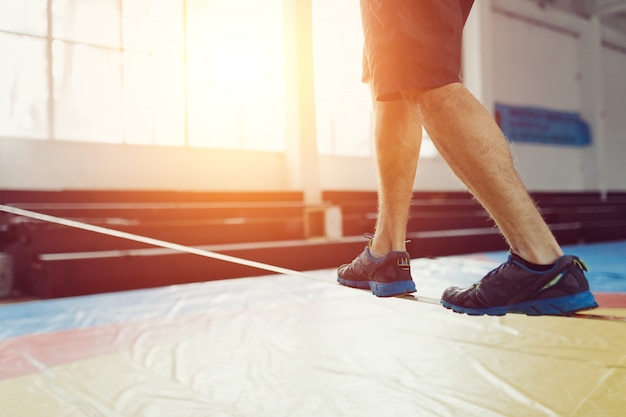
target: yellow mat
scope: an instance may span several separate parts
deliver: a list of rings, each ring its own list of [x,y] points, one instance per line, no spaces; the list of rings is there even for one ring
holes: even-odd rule
[[[45,328],[0,339],[0,377],[1,415],[9,417],[65,416],[238,416],[374,416],[378,417],[425,416],[564,416],[577,417],[622,416],[626,407],[626,323],[559,317],[470,317],[455,314],[439,306],[394,299],[377,299],[366,292],[283,276],[275,276],[196,284],[116,295],[105,295],[0,307],[13,314],[12,326],[33,326],[40,313],[49,318]],[[605,309],[606,314],[626,314],[626,309]]]

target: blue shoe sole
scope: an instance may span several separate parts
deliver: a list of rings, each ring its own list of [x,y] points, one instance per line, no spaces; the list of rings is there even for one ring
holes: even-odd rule
[[[454,305],[443,300],[440,302],[443,306],[456,312],[479,316],[481,315],[500,316],[510,313],[525,314],[530,316],[549,315],[567,315],[578,311],[591,309],[598,307],[592,292],[586,291],[574,295],[557,298],[539,299],[511,305],[485,308],[481,309],[466,308],[461,306]]]
[[[371,289],[373,294],[379,297],[388,297],[415,292],[416,291],[415,283],[411,280],[398,281],[390,283],[381,283],[373,281],[355,281],[338,278],[337,281],[342,285],[354,288],[365,289]]]

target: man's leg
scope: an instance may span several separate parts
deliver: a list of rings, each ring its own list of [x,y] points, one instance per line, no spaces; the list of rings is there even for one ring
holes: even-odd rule
[[[428,132],[441,155],[455,173],[490,214],[505,237],[513,251],[528,261],[538,264],[550,264],[564,254],[516,173],[507,142],[496,123],[489,113],[461,83],[455,83],[429,90],[406,92],[405,97],[415,105]]]
[[[510,245],[512,252],[506,262],[486,275],[481,281],[468,288],[449,287],[442,295],[442,305],[459,313],[499,315],[513,312],[531,315],[560,315],[597,307],[584,273],[586,267],[582,261],[574,256],[565,256],[516,173],[506,140],[492,117],[467,89],[458,82],[443,87],[427,90],[406,92],[403,96],[413,103],[433,141],[448,164],[492,216]]]
[[[403,100],[388,102],[375,102],[375,139],[379,177],[379,207],[378,220],[374,237],[361,253],[351,263],[340,266],[338,270],[338,280],[340,284],[356,288],[369,289],[377,296],[390,296],[414,292],[416,288],[411,276],[410,267],[410,256],[406,251],[406,229],[421,138],[421,125],[416,111]]]
[[[382,102],[374,101],[375,123],[375,142],[379,182],[379,210],[377,224],[371,246],[371,250],[377,255],[381,256],[392,250],[399,251],[406,251],[406,231],[414,182],[422,135],[422,127],[416,111],[404,99],[390,102]]]

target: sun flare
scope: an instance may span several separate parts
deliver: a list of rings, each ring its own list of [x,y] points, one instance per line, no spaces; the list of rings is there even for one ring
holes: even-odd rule
[[[189,92],[190,112],[190,144],[197,146],[208,146],[268,150],[282,150],[284,146],[284,48],[281,1],[263,2],[263,8],[254,0],[236,0],[229,2],[196,2],[202,4],[188,21],[189,37],[188,42],[189,84],[195,87]]]

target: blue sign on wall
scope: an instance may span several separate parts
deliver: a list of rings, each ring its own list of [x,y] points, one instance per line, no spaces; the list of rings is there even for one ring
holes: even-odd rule
[[[496,121],[509,141],[514,142],[523,142],[572,146],[586,146],[591,144],[591,136],[588,124],[582,119],[578,113],[554,111],[540,108],[512,106],[496,103]]]

